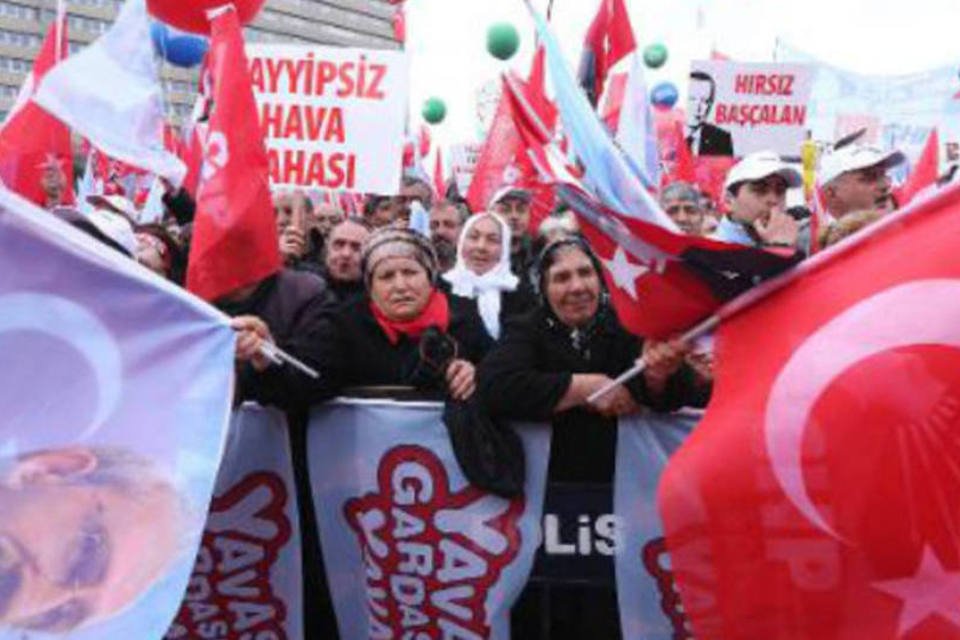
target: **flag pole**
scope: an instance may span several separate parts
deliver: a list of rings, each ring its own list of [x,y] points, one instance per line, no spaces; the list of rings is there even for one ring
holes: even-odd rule
[[[793,268],[746,291],[723,306],[714,314],[682,335],[681,340],[688,342],[711,331],[721,322],[729,319],[760,302],[789,285],[795,280],[806,275],[819,268],[824,263],[853,250],[890,226],[901,224],[904,219],[910,216],[921,215],[929,209],[932,202],[947,198],[960,198],[960,183],[939,191],[936,197],[912,202],[905,207],[884,217],[858,233],[808,258]],[[592,402],[606,394],[616,386],[630,380],[643,371],[646,365],[640,358],[635,365],[624,372],[613,381],[595,392],[588,398],[588,402]]]
[[[66,17],[66,5],[65,0],[57,0],[56,6],[55,23],[55,61],[59,62],[64,58],[63,43],[63,28]]]
[[[319,373],[298,359],[271,343],[263,342],[259,351],[265,357],[278,366],[288,364],[313,379],[319,379]]]

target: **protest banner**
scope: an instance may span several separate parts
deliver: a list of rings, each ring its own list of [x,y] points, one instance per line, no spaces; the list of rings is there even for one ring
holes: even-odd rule
[[[467,483],[454,457],[439,403],[402,403],[383,400],[340,400],[313,411],[308,436],[311,481],[326,569],[341,638],[455,637],[460,638],[509,638],[509,610],[527,580],[538,544],[550,430],[543,425],[519,427],[527,458],[526,495],[511,501],[480,491]]]
[[[302,577],[299,520],[286,419],[282,412],[248,403],[235,410],[200,548],[181,608],[165,637],[169,640],[215,637],[221,640],[243,640],[247,638],[269,638],[273,640],[303,640]]]
[[[960,160],[960,156],[950,159],[949,149],[955,148],[960,139],[960,81],[956,65],[946,65],[920,72],[895,75],[875,75],[855,73],[827,63],[778,39],[776,52],[777,60],[808,64],[815,69],[808,114],[809,124],[815,140],[831,142],[864,127],[868,130],[862,140],[889,149],[901,149],[913,163],[919,157],[931,129],[937,126],[942,142],[949,153],[940,155],[948,161]],[[906,172],[909,167],[905,165],[899,171]]]
[[[395,193],[400,184],[404,128],[408,106],[408,58],[400,51],[313,46],[257,44],[246,46],[260,122],[264,135],[270,166],[270,180],[273,187],[317,188],[357,192]]]
[[[463,143],[451,146],[449,151],[451,171],[456,182],[457,189],[458,193],[464,195],[468,193],[482,148],[482,144],[476,143]]]
[[[223,315],[112,249],[6,191],[0,190],[0,352],[5,366],[0,367],[0,629],[0,639],[13,640],[66,637],[76,640],[161,637],[176,613],[191,573],[226,434],[233,386],[234,334]]]
[[[608,581],[611,556],[615,570],[624,639],[681,637],[685,622],[678,608],[655,501],[656,485],[667,460],[700,418],[699,412],[664,415],[646,414],[622,420],[619,428],[613,513],[598,512],[609,509],[609,486],[604,500],[591,487],[550,486],[551,505],[543,505],[551,428],[545,424],[516,425],[527,455],[526,496],[511,502],[469,487],[454,457],[438,403],[343,399],[314,411],[308,436],[313,491],[328,580],[342,638],[434,637],[436,633],[459,638],[509,638],[509,610],[528,580],[559,584],[581,584]]]
[[[700,155],[743,156],[756,151],[771,150],[781,154],[796,154],[806,136],[809,100],[813,70],[807,66],[798,64],[750,63],[711,60],[692,62],[688,95],[687,141],[694,153]]]

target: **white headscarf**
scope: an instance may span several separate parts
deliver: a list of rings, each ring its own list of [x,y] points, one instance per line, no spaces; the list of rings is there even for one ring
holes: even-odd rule
[[[502,292],[516,290],[519,280],[510,270],[510,249],[511,235],[509,227],[499,215],[491,212],[472,215],[465,224],[458,243],[456,264],[453,269],[441,276],[451,284],[453,294],[477,300],[479,312],[488,333],[495,339],[500,336],[500,324],[501,296]],[[499,262],[490,270],[482,275],[478,275],[467,266],[463,256],[463,249],[466,237],[471,229],[479,220],[490,217],[500,226],[501,236],[501,253]]]

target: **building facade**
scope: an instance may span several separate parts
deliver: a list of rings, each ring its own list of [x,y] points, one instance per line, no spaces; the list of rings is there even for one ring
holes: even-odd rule
[[[394,7],[384,0],[268,0],[255,21],[245,29],[247,42],[306,43],[374,48],[397,48],[401,45],[394,38],[392,23]],[[26,75],[30,70],[48,26],[54,19],[57,0],[0,0],[0,118],[5,118],[16,98]],[[78,51],[107,31],[124,0],[67,0],[68,32],[71,53]],[[190,114],[195,97],[196,71],[178,68],[164,62],[161,72],[169,119],[179,123]]]

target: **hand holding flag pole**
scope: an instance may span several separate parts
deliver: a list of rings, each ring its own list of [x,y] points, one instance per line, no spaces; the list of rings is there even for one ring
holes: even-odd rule
[[[643,357],[640,357],[633,366],[625,371],[616,378],[603,387],[596,391],[587,398],[587,403],[593,403],[611,391],[617,386],[625,383],[634,378],[645,370],[647,363]],[[687,344],[691,343],[714,329],[720,322],[720,315],[716,314],[708,318],[689,330],[679,338],[680,342]]]
[[[319,379],[319,373],[314,369],[283,350],[273,343],[269,342],[263,342],[260,346],[259,350],[262,355],[278,366],[288,364],[313,379]]]

